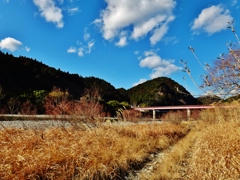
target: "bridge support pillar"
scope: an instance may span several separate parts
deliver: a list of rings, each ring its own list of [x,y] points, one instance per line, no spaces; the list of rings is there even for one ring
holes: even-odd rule
[[[153,119],[156,119],[156,110],[153,110]]]
[[[189,109],[187,109],[187,119],[190,119],[191,114],[191,110]]]

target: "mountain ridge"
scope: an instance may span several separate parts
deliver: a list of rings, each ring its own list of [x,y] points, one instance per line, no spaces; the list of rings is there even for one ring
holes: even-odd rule
[[[172,105],[195,104],[197,103],[196,99],[182,86],[170,78],[165,77],[161,77],[147,81],[129,89],[119,88],[117,89],[107,81],[93,76],[87,77],[83,77],[77,74],[71,74],[52,67],[50,67],[34,59],[22,56],[16,57],[7,53],[5,54],[0,51],[0,84],[6,93],[6,97],[9,98],[13,97],[36,90],[45,90],[49,92],[55,87],[68,91],[75,99],[79,100],[84,93],[86,89],[97,89],[101,91],[101,98],[106,102],[110,100],[116,100],[120,102],[125,101],[132,104],[147,106],[160,105]]]

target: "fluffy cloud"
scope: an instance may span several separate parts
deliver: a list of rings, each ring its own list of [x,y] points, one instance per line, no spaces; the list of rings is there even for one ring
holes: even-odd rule
[[[177,65],[171,64],[173,63],[166,60],[163,60],[162,64],[159,66],[153,69],[153,71],[151,75],[150,74],[151,79],[152,79],[163,76],[167,76],[174,72],[175,72],[181,69],[182,68],[175,66]]]
[[[156,78],[162,76],[167,76],[174,72],[181,69],[181,68],[173,64],[174,62],[174,60],[167,60],[163,59],[154,52],[152,51],[148,51],[146,52],[145,53],[144,58],[140,60],[140,67],[147,67],[154,70],[153,71],[151,75],[150,74],[151,79]]]
[[[127,45],[127,33],[125,32],[121,32],[119,40],[117,43],[114,44],[117,46],[122,47]]]
[[[198,33],[202,31],[207,33],[211,35],[212,34],[218,32],[227,28],[228,24],[227,22],[231,21],[233,19],[230,14],[229,10],[225,10],[222,6],[223,5],[219,5],[217,6],[213,5],[213,6],[203,9],[199,15],[194,21],[190,29],[194,31],[194,33]]]
[[[126,44],[127,40],[132,39],[137,40],[147,35],[147,34],[151,34],[150,40],[151,44],[155,44],[162,39],[163,36],[167,33],[168,27],[170,22],[174,20],[174,17],[172,12],[176,4],[175,0],[133,0],[129,1],[123,0],[106,0],[108,6],[101,13],[100,18],[95,20],[94,22],[100,25],[103,35],[106,40],[110,40],[115,38],[119,38],[120,40],[116,45],[122,45]],[[129,31],[129,35],[122,38],[121,33],[125,31]]]
[[[56,7],[53,0],[33,0],[34,4],[38,7],[40,12],[41,12],[41,16],[45,18],[47,22],[51,22],[55,23],[58,28],[62,28],[64,25],[62,11],[60,8]]]
[[[17,50],[18,49],[22,46],[22,42],[19,41],[13,38],[9,37],[6,38],[0,41],[0,48],[2,49],[6,49],[12,51],[12,52]]]
[[[160,57],[156,55],[153,55],[146,57],[143,59],[141,61],[139,65],[140,65],[140,67],[156,68],[157,67],[160,65],[161,65],[162,61]]]
[[[122,47],[127,45],[127,37],[122,37],[118,40],[120,41],[116,43],[117,46]]]

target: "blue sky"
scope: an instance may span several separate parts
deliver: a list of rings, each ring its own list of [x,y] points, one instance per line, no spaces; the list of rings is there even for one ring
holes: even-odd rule
[[[84,77],[93,76],[103,79],[110,83],[116,88],[123,88],[128,89],[139,83],[158,77],[165,76],[171,78],[183,86],[194,95],[202,94],[183,70],[180,60],[188,61],[188,66],[191,71],[191,75],[199,86],[202,81],[199,76],[204,74],[204,70],[199,65],[188,47],[192,45],[198,58],[204,63],[212,64],[219,54],[227,52],[226,42],[236,42],[234,34],[227,28],[228,22],[234,20],[233,24],[236,32],[240,31],[240,21],[239,17],[240,3],[236,0],[203,0],[199,1],[185,0],[72,0],[0,0],[0,51],[11,53],[15,56],[24,56],[36,59],[51,67],[60,68],[63,72],[76,73]]]

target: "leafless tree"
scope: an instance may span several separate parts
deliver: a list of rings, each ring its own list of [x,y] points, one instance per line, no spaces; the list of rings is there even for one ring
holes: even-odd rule
[[[195,85],[197,87],[206,94],[211,95],[215,95],[219,96],[224,99],[233,96],[239,95],[240,91],[240,50],[239,45],[240,47],[240,42],[233,25],[234,20],[230,22],[229,23],[228,21],[229,27],[236,38],[237,42],[233,43],[227,43],[228,50],[228,54],[220,54],[220,56],[214,61],[214,65],[210,65],[206,63],[205,64],[201,62],[195,53],[195,50],[192,46],[188,47],[201,67],[202,67],[205,72],[201,77],[203,78],[203,83],[201,86],[197,85],[196,81],[194,79],[191,74],[191,70],[188,68],[187,61],[185,61],[181,60],[181,64],[182,63],[184,67],[183,71],[187,73]]]
[[[14,97],[12,99],[11,97],[7,103],[7,107],[10,113],[10,114],[14,114],[18,113],[18,112],[20,108],[20,102],[18,98]]]
[[[234,96],[239,94],[240,92],[240,51],[239,49],[233,50],[231,49],[227,55],[222,54],[221,56],[216,59],[213,66],[212,67],[208,67],[208,72],[207,74],[203,76],[203,82],[204,80],[202,87],[209,91],[211,91],[215,94],[225,98],[226,97]]]
[[[60,91],[62,90],[58,88],[54,88],[48,95],[45,99],[45,109],[47,114],[56,115],[67,115],[71,109],[71,102],[69,98],[69,94],[68,91]]]

